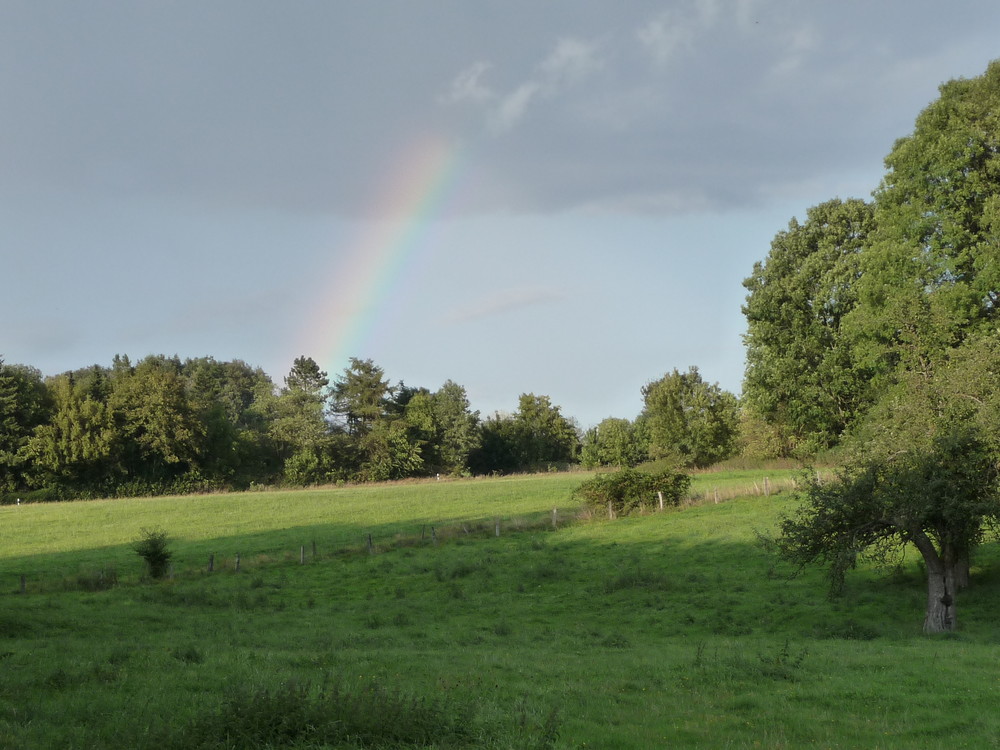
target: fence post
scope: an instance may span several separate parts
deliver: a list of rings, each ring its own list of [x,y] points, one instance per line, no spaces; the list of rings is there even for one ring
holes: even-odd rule
[[[662,511],[664,508],[664,501],[663,492],[661,491],[657,491],[658,500],[659,504],[659,509]]]
[[[552,525],[553,529],[557,529],[558,519],[558,512],[557,508],[553,508],[552,517]]]
[[[714,503],[717,504],[719,503],[719,493],[718,488],[714,488]]]
[[[213,552],[209,557],[208,568],[208,572],[213,572],[214,569],[215,556]]]
[[[613,503],[609,499],[608,504],[608,514],[609,520],[615,519],[614,518],[613,507]]]
[[[23,573],[20,576],[20,593],[25,595],[26,591],[26,577]]]
[[[369,554],[372,555],[374,554],[374,549],[373,540],[370,532],[367,537],[367,542]]]
[[[436,545],[437,543],[436,531],[434,526],[431,526],[431,539],[433,544]]]
[[[495,535],[498,539],[501,534],[501,522],[499,518],[495,519]]]
[[[240,554],[236,552],[235,561],[235,571],[238,572],[240,571]]]
[[[764,485],[764,494],[769,497],[770,492],[769,481],[768,477],[765,476],[763,481]]]
[[[300,564],[305,564],[305,546],[303,545],[301,546],[300,547]]]
[[[312,558],[315,559],[316,557],[317,552],[317,548],[315,540],[313,540],[312,543]]]

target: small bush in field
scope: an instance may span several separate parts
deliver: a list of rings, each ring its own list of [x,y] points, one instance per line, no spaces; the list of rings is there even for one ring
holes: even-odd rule
[[[158,529],[143,529],[141,538],[133,543],[133,549],[146,563],[149,576],[155,579],[163,578],[167,574],[172,553],[168,548],[168,538],[165,531]]]
[[[616,513],[623,514],[645,507],[655,507],[659,502],[659,496],[662,492],[664,504],[677,505],[690,487],[691,479],[687,474],[670,469],[652,474],[632,469],[623,469],[609,474],[599,474],[581,484],[574,492],[586,505],[595,510],[607,510],[609,503]]]

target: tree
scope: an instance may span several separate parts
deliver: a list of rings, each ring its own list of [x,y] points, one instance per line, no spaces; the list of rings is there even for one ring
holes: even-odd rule
[[[479,446],[480,436],[478,429],[479,413],[470,411],[470,404],[464,387],[448,379],[430,398],[430,405],[435,434],[435,440],[439,465],[435,468],[454,475],[460,475],[469,471],[469,455]]]
[[[378,420],[362,438],[360,444],[364,457],[359,474],[362,481],[383,481],[403,478],[420,474],[424,466],[420,446],[411,440],[405,420]]]
[[[927,605],[923,631],[933,633],[954,630],[957,625],[957,592],[966,577],[970,553],[981,539],[985,521],[996,518],[1000,507],[996,461],[974,431],[962,428],[941,432],[924,448],[857,459],[829,483],[811,477],[804,488],[805,503],[796,514],[781,521],[777,547],[786,558],[801,565],[820,562],[828,565],[835,590],[842,586],[845,572],[854,567],[860,555],[883,561],[902,554],[908,544],[916,547],[924,561],[927,577]]]
[[[6,364],[0,359],[0,490],[16,488],[21,482],[21,459],[19,455],[36,426],[43,423],[49,416],[50,398],[39,372],[33,368]]]
[[[522,448],[520,431],[512,415],[497,412],[480,423],[478,446],[471,451],[469,459],[470,468],[475,474],[510,473],[524,469],[524,456]]]
[[[48,388],[53,400],[53,408],[50,420],[35,427],[22,450],[22,455],[27,464],[27,471],[32,485],[74,492],[109,492],[120,475],[119,459],[121,452],[120,436],[111,410],[105,401],[94,397],[89,383],[77,384],[70,373],[49,379]]]
[[[285,379],[286,388],[290,391],[306,393],[322,401],[326,398],[325,388],[330,384],[326,372],[321,370],[318,364],[312,358],[303,356],[298,357],[294,360],[293,365]]]
[[[328,378],[312,358],[300,356],[294,362],[285,380],[286,385],[277,396],[270,399],[268,413],[268,435],[274,441],[283,464],[283,479],[292,484],[309,484],[330,481],[336,472],[334,457],[330,454],[333,444],[327,439],[332,431],[325,418]]]
[[[648,457],[648,443],[644,438],[643,422],[638,424],[626,419],[608,417],[586,432],[581,447],[581,463],[590,468],[601,466],[616,466],[620,468],[634,467]]]
[[[981,77],[949,81],[940,87],[940,97],[921,112],[910,135],[898,140],[885,161],[887,172],[875,196],[875,232],[862,259],[858,305],[845,322],[855,338],[864,363],[887,385],[891,385],[900,367],[916,368],[958,346],[972,333],[995,329],[1000,301],[1000,61],[995,60]]]
[[[148,489],[165,488],[171,481],[196,468],[202,455],[205,432],[204,424],[200,422],[188,398],[185,384],[180,374],[180,362],[173,359],[152,356],[145,359],[129,374],[116,378],[109,404],[115,418],[117,430],[124,444],[123,467],[126,473],[152,485]]]
[[[389,381],[384,379],[384,371],[370,360],[361,360],[352,357],[349,365],[345,370],[334,382],[332,389],[333,406],[331,412],[342,419],[349,434],[359,439],[370,432],[375,422],[385,416],[391,392]]]
[[[715,384],[704,383],[696,367],[692,367],[685,373],[674,370],[659,380],[647,384],[642,390],[645,405],[641,418],[645,422],[649,437],[649,453],[651,458],[671,458],[686,466],[703,467],[729,457],[735,449],[738,432],[738,403],[735,396]]]
[[[844,319],[857,305],[857,286],[862,253],[874,226],[873,205],[857,199],[845,201],[832,200],[809,209],[804,224],[792,219],[787,230],[776,235],[765,263],[755,263],[752,275],[743,282],[749,292],[742,310],[747,319],[746,348],[747,363],[743,387],[743,407],[766,424],[775,426],[789,452],[801,451],[807,453],[836,444],[850,424],[870,402],[869,371],[859,366],[850,341],[841,330]]]
[[[520,457],[521,468],[527,468],[546,463],[568,462],[574,460],[579,440],[573,424],[560,413],[560,407],[553,405],[548,396],[540,396],[530,393],[521,395],[519,399],[519,407],[513,419]]]

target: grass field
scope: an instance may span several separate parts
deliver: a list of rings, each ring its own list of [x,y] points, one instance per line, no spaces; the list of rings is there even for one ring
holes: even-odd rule
[[[830,602],[820,571],[793,577],[755,542],[793,502],[788,495],[742,497],[629,518],[576,520],[571,491],[585,475],[556,474],[533,477],[416,483],[291,492],[0,507],[0,748],[378,747],[737,748],[982,748],[1000,744],[996,663],[1000,634],[1000,553],[991,543],[976,562],[973,584],[959,602],[960,633],[943,639],[921,636],[924,591],[916,561],[889,572],[863,568],[849,575],[846,596]],[[143,528],[162,527],[173,538],[174,578],[159,582],[143,581],[141,562],[128,546]],[[735,485],[747,478],[699,474],[694,490]]]

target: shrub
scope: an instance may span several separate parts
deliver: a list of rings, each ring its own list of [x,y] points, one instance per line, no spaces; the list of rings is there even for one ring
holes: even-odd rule
[[[585,504],[595,510],[607,509],[609,502],[616,513],[623,514],[645,507],[655,506],[659,501],[659,493],[663,494],[664,504],[677,505],[690,487],[690,477],[684,473],[669,469],[652,474],[632,469],[623,469],[609,474],[599,474],[583,483],[575,490],[574,495],[582,499]]]
[[[142,537],[133,544],[133,549],[146,563],[149,576],[155,579],[163,578],[167,574],[172,553],[168,548],[168,538],[165,531],[158,529],[141,529]]]

